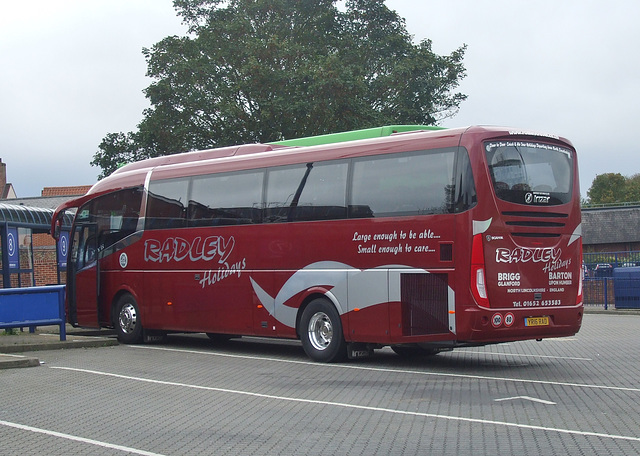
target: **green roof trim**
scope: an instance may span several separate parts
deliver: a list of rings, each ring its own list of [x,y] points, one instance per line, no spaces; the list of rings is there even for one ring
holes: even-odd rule
[[[311,146],[329,144],[388,136],[394,133],[408,132],[410,131],[441,130],[445,127],[414,125],[392,125],[387,126],[358,130],[329,134],[285,140],[268,143],[273,145],[296,146]]]

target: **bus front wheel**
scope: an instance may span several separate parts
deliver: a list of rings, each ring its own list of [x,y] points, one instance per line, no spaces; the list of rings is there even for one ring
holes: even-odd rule
[[[119,298],[116,307],[116,322],[115,326],[118,339],[121,343],[134,344],[141,343],[143,339],[143,332],[140,317],[139,308],[135,299],[129,294],[125,294]]]
[[[339,315],[333,304],[322,298],[318,298],[309,303],[303,312],[300,323],[300,336],[303,348],[306,354],[315,361],[324,362],[335,362],[343,360],[346,356],[347,348],[343,333],[341,320]]]

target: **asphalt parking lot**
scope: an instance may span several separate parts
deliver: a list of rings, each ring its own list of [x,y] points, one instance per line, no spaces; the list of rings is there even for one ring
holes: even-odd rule
[[[194,454],[314,455],[515,454],[563,454],[640,454],[640,316],[587,314],[581,332],[573,338],[522,342],[458,350],[423,359],[403,359],[388,349],[379,350],[373,358],[330,365],[309,362],[298,342],[245,338],[214,346],[204,335],[173,335],[163,344],[49,350],[23,354],[39,358],[40,367],[0,370],[0,446],[3,454],[181,455]]]

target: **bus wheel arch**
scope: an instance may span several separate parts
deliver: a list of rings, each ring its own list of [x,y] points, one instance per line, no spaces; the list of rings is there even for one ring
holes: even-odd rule
[[[136,300],[132,294],[128,292],[122,292],[116,297],[113,317],[113,321],[118,339],[121,343],[135,344],[143,342],[143,331],[139,306]]]
[[[347,354],[347,345],[344,338],[342,321],[340,315],[333,302],[325,297],[316,295],[308,298],[298,312],[297,332],[305,352],[313,361],[326,362],[336,362],[344,360]]]

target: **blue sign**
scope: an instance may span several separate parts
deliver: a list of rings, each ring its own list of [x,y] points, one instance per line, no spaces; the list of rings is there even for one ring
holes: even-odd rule
[[[69,250],[69,237],[70,233],[67,231],[61,231],[59,237],[57,246],[58,250],[58,268],[67,268],[67,262]]]
[[[9,227],[7,231],[7,247],[9,259],[9,269],[19,269],[20,265],[19,244],[18,229],[15,227]]]

